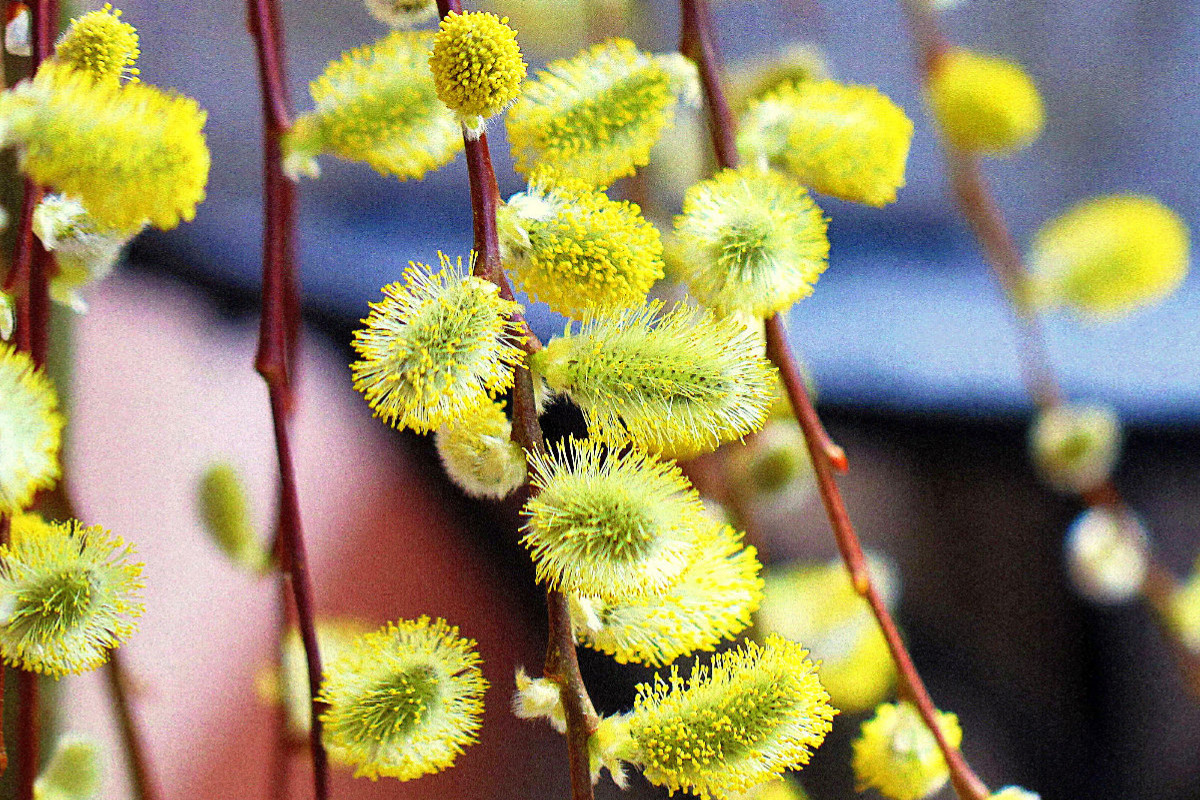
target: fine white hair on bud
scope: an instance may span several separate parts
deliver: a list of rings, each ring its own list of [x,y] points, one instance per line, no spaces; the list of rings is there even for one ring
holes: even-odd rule
[[[1127,510],[1114,510],[1103,507],[1093,507],[1081,513],[1069,528],[1065,541],[1065,551],[1068,573],[1077,592],[1085,599],[1101,605],[1112,605],[1131,601],[1139,592],[1148,571],[1148,538],[1141,522]]]
[[[524,482],[527,472],[525,454],[521,447],[511,440],[512,426],[499,402],[485,401],[456,420],[448,423],[438,429],[435,439],[437,451],[447,474],[456,485],[472,496],[497,499],[505,498]]]
[[[531,678],[523,667],[518,667],[515,676],[516,689],[512,702],[512,709],[515,716],[524,719],[537,719],[544,718],[559,733],[566,733],[566,722],[560,687],[556,683],[545,678]]]
[[[556,339],[532,357],[537,369],[554,391],[567,394],[582,410],[593,437],[618,444],[626,442],[667,457],[684,458],[711,451],[724,442],[734,440],[763,427],[772,398],[776,372],[762,355],[760,341],[749,327],[732,318],[718,319],[712,312],[681,304],[660,315],[662,304],[657,301],[641,309],[605,312],[585,322],[579,333]]]

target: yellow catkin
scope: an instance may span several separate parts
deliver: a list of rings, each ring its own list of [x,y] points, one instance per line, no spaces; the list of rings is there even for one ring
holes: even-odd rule
[[[1023,148],[1037,138],[1044,126],[1044,110],[1040,96],[1032,79],[1019,64],[1005,59],[962,49],[952,49],[940,58],[929,76],[928,97],[931,109],[943,135],[951,145],[963,151],[990,154],[1004,154]]]
[[[106,3],[101,10],[87,13],[73,21],[55,46],[54,59],[71,68],[88,73],[97,80],[116,83],[123,77],[135,78],[139,71],[135,65],[140,54],[138,36],[135,27],[120,20],[121,11]]]
[[[508,26],[507,19],[485,12],[451,13],[442,19],[429,60],[439,98],[450,108],[469,129],[477,132],[482,130],[482,121],[501,112],[517,97],[526,74],[526,66],[516,39],[516,32]]]
[[[59,449],[65,421],[59,411],[56,391],[44,371],[35,367],[31,357],[0,341],[0,514],[12,514],[25,508],[32,500],[37,491],[54,487],[60,475]]]
[[[1188,227],[1176,213],[1151,196],[1123,194],[1096,197],[1080,203],[1042,227],[1036,235],[1029,258],[1032,275],[1031,293],[1036,304],[1046,307],[1064,305],[1087,316],[1113,319],[1166,298],[1181,284],[1188,270],[1190,250]]]
[[[905,168],[914,125],[901,108],[872,86],[848,85],[827,80],[786,83],[752,102],[741,120],[738,146],[746,160],[763,167],[775,167],[789,172],[803,184],[816,191],[850,201],[881,207],[894,201],[905,180]]]
[[[875,717],[863,723],[860,736],[853,742],[852,763],[859,792],[872,787],[891,800],[921,800],[944,786],[949,777],[949,771],[935,738],[911,703],[902,702],[877,706]],[[962,732],[955,714],[937,712],[938,725],[952,747],[961,745]]]

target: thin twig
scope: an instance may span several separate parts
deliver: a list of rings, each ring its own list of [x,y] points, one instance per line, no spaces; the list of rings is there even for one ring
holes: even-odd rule
[[[545,675],[560,686],[566,716],[568,756],[573,800],[593,800],[588,741],[598,726],[598,719],[579,670],[575,642],[566,598],[560,591],[547,591],[548,625],[549,629]],[[475,274],[496,283],[504,297],[511,299],[512,293],[501,264],[495,214],[500,200],[486,135],[473,139],[464,132],[464,144],[468,169],[473,216]],[[523,363],[516,370],[513,398],[513,439],[529,452],[541,452],[545,448],[535,405],[532,377]],[[517,313],[513,320],[524,329],[526,340],[526,350],[531,352],[540,346],[522,316]],[[461,13],[460,0],[436,0],[442,18],[451,12]]]
[[[795,415],[803,433],[812,459],[822,500],[836,539],[837,546],[857,592],[867,600],[885,638],[899,675],[902,693],[912,701],[937,742],[949,768],[951,781],[961,800],[986,800],[991,793],[966,762],[960,751],[947,740],[937,721],[937,712],[890,613],[873,583],[859,542],[840,494],[834,473],[847,467],[844,451],[834,445],[822,425],[809,396],[788,343],[783,319],[777,314],[766,320],[766,354],[779,370]],[[721,86],[718,71],[718,51],[714,42],[711,21],[705,0],[681,0],[682,25],[680,51],[697,63],[708,103],[711,133],[718,164],[721,168],[735,168],[738,161],[735,145],[735,125]]]
[[[1029,306],[1022,287],[1027,283],[1028,269],[996,201],[976,155],[962,151],[943,139],[942,146],[948,167],[952,192],[1009,304],[1018,338],[1018,355],[1028,395],[1039,409],[1047,410],[1061,405],[1067,401],[1049,357],[1041,322],[1036,311]],[[1195,697],[1200,697],[1200,655],[1182,643],[1170,622],[1171,600],[1180,583],[1154,553],[1150,551],[1148,575],[1141,588],[1142,597],[1153,612],[1186,685]],[[926,84],[950,45],[937,23],[936,17],[921,0],[901,0],[917,51],[916,60],[922,82]],[[1118,519],[1136,525],[1129,507],[1110,478],[1099,486],[1085,493],[1081,499],[1089,509],[1107,509]]]
[[[281,578],[290,585],[305,654],[311,703],[310,743],[317,800],[329,797],[329,776],[327,756],[322,739],[321,715],[325,706],[319,699],[322,668],[316,635],[315,612],[303,534],[289,428],[293,398],[291,376],[299,316],[297,280],[294,253],[295,205],[294,185],[283,175],[281,142],[291,126],[283,69],[283,37],[276,0],[248,0],[249,27],[256,47],[264,118],[264,192],[263,305],[255,367],[267,383],[276,445],[280,483],[278,529]]]
[[[129,677],[124,667],[123,658],[117,648],[110,652],[110,659],[104,669],[120,731],[135,800],[156,800],[158,795],[149,772],[148,759],[144,743],[139,733],[131,708],[129,693]]]

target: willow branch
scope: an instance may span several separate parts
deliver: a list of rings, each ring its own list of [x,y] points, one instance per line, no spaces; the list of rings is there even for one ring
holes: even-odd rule
[[[1065,402],[1065,396],[1049,357],[1044,334],[1038,315],[1026,302],[1023,287],[1027,281],[1028,269],[983,173],[978,156],[960,150],[944,140],[942,146],[948,167],[952,192],[962,215],[967,221],[996,279],[1008,300],[1018,339],[1018,355],[1027,391],[1032,401],[1043,410],[1056,407]],[[1200,697],[1200,655],[1183,644],[1169,623],[1171,599],[1178,588],[1178,581],[1151,551],[1148,575],[1141,588],[1142,597],[1152,610],[1187,686],[1194,696]],[[935,16],[921,0],[901,0],[917,51],[916,59],[921,80],[926,85],[950,45],[939,28]],[[1105,508],[1124,524],[1136,526],[1129,507],[1111,480],[1082,495],[1084,504],[1090,509]]]
[[[262,317],[255,367],[267,383],[273,424],[280,481],[277,546],[282,579],[290,584],[306,660],[311,706],[310,744],[317,800],[326,800],[329,795],[328,761],[322,738],[321,716],[325,706],[319,699],[322,666],[316,636],[315,613],[301,518],[289,430],[292,402],[291,374],[299,315],[297,281],[294,256],[295,188],[282,171],[282,139],[291,127],[283,70],[283,39],[276,0],[248,0],[249,28],[255,44],[262,97],[264,124],[264,216]]]
[[[560,686],[566,719],[569,769],[572,788],[572,800],[593,800],[589,750],[589,741],[598,724],[597,716],[580,673],[567,600],[561,592],[550,590],[546,593],[549,631],[545,675]],[[486,134],[474,139],[464,132],[464,145],[468,170],[473,217],[475,274],[496,284],[506,299],[512,299],[512,292],[501,264],[496,219],[499,195]],[[523,364],[517,367],[513,392],[513,439],[529,452],[543,452],[544,444],[535,404],[532,379],[527,367]],[[526,350],[531,352],[541,347],[521,314],[515,314],[513,320],[522,328],[526,338]],[[437,0],[440,16],[461,12],[460,0]]]
[[[129,677],[119,650],[114,649],[104,669],[120,731],[135,800],[156,800],[157,794],[150,773],[145,745],[137,727],[131,708],[129,693]]]
[[[766,355],[778,369],[813,462],[821,498],[835,536],[838,549],[856,591],[866,599],[881,629],[898,672],[902,694],[912,701],[945,757],[952,783],[961,800],[986,800],[991,793],[966,762],[960,751],[949,742],[937,721],[937,711],[888,609],[870,576],[859,539],[853,527],[836,481],[835,470],[844,471],[848,465],[843,451],[835,446],[821,424],[788,343],[783,319],[777,314],[766,320]],[[721,168],[736,168],[735,126],[719,80],[716,46],[713,37],[711,21],[705,0],[681,0],[682,24],[680,51],[697,63],[705,91],[712,137],[718,164]]]

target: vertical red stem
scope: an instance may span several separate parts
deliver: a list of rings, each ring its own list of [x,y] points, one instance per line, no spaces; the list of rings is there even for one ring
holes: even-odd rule
[[[959,752],[945,737],[937,721],[936,709],[905,646],[893,619],[871,579],[860,544],[837,486],[835,471],[844,471],[848,466],[843,452],[832,443],[813,406],[788,343],[783,319],[777,314],[766,320],[767,356],[778,369],[812,458],[822,499],[839,551],[858,593],[867,600],[884,636],[900,677],[902,694],[912,701],[937,742],[945,758],[955,790],[962,800],[986,800],[990,793]],[[711,22],[706,0],[681,0],[682,31],[679,50],[697,63],[709,110],[711,133],[718,165],[722,168],[736,168],[738,160],[735,144],[735,126],[720,83],[718,53],[713,37]]]
[[[157,800],[157,795],[151,775],[145,745],[140,735],[132,713],[129,691],[129,678],[124,666],[123,657],[117,648],[110,653],[110,661],[104,668],[120,730],[133,790],[135,800]]]

